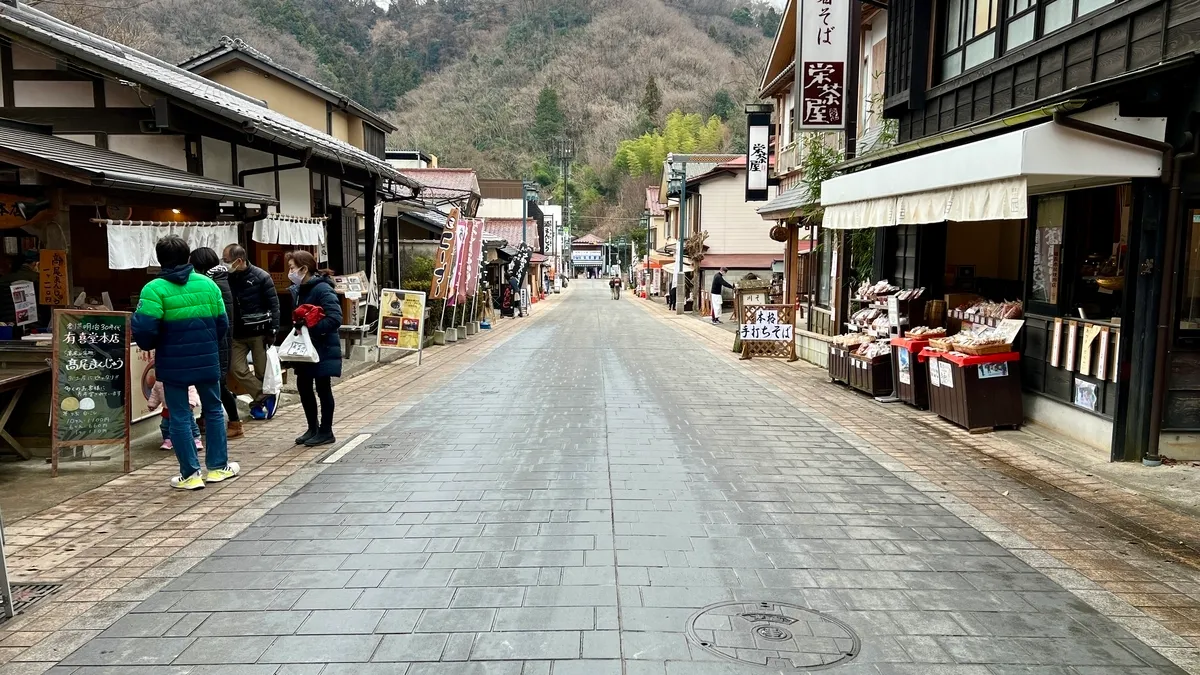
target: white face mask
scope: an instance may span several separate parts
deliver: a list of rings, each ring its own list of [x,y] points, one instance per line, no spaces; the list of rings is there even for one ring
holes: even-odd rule
[[[299,270],[293,270],[288,273],[288,277],[290,281],[294,284],[298,286],[302,284],[305,278],[305,273]]]

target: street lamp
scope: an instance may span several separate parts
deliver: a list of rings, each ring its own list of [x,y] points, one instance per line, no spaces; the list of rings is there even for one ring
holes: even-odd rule
[[[675,157],[672,153],[668,158],[668,166],[670,178],[668,194],[674,189],[679,191],[679,232],[676,244],[675,278],[676,294],[676,314],[683,314],[686,301],[680,302],[681,297],[685,291],[683,280],[683,249],[687,234],[687,160],[685,155],[682,159],[680,171],[675,169]]]
[[[650,267],[649,269],[651,240],[650,231],[650,214],[648,210],[644,210],[639,222],[640,226],[646,231],[646,247],[645,260],[643,269],[645,280],[646,295],[649,296],[650,276]]]

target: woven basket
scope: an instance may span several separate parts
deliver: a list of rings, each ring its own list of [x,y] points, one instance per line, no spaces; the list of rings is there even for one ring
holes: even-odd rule
[[[1012,351],[1012,344],[1000,344],[998,345],[991,345],[979,347],[974,347],[955,345],[954,350],[964,354],[979,356],[983,356],[995,354],[1007,353]]]
[[[929,341],[929,346],[935,349],[943,351],[954,351],[955,348],[951,338],[943,337],[941,338],[931,338]]]

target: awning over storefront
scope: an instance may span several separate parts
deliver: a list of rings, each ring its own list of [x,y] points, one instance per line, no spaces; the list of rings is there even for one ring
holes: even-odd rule
[[[782,193],[767,202],[756,211],[765,220],[785,220],[798,216],[801,208],[814,204],[810,199],[811,193],[808,184],[802,183]]]
[[[783,260],[782,254],[711,254],[705,256],[701,261],[700,265],[701,269],[719,269],[723,267],[738,270],[770,270],[774,262]]]
[[[300,246],[320,246],[325,241],[325,219],[278,214],[270,214],[265,218],[254,223],[253,240],[260,243]]]
[[[0,125],[0,160],[27,167],[67,180],[89,185],[220,201],[273,205],[279,202],[274,197],[105,149],[42,133]]]
[[[1161,152],[1048,122],[964,145],[834,178],[822,183],[823,226],[834,229],[852,229],[955,221],[960,222],[1026,219],[1028,195],[1161,176],[1163,156]],[[1117,117],[1115,105],[1076,115],[1078,119],[1161,142],[1165,134],[1165,119]]]

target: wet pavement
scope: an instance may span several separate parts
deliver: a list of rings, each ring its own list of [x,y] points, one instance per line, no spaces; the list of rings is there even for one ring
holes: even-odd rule
[[[944,493],[885,462],[824,419],[793,406],[779,389],[636,305],[636,300],[611,301],[601,283],[579,282],[553,312],[528,326],[452,380],[391,411],[337,462],[307,468],[296,491],[104,630],[81,632],[52,673],[217,674],[691,675],[807,672],[819,668],[846,675],[1077,675],[1183,673],[1163,656],[946,506]],[[14,660],[0,674],[34,671]]]

